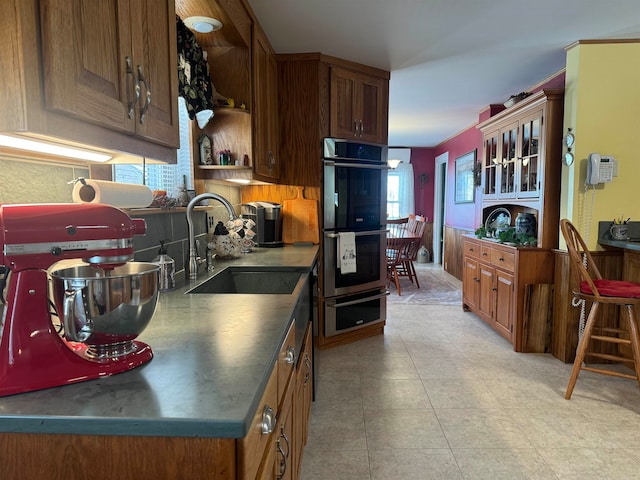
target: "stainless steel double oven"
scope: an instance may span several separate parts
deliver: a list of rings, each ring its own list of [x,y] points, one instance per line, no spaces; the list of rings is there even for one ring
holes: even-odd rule
[[[322,185],[323,211],[322,239],[323,259],[323,279],[322,284],[325,325],[324,335],[328,337],[346,332],[374,323],[386,321],[386,203],[387,181],[387,146],[332,138],[325,138],[323,148],[323,181]],[[353,232],[355,240],[355,272],[345,273],[341,272],[338,250],[338,239],[343,232]]]

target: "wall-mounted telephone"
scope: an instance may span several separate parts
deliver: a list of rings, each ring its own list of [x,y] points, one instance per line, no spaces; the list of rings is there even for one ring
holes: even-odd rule
[[[593,185],[601,183],[605,183],[612,182],[614,176],[617,176],[617,162],[613,156],[602,156],[597,153],[590,153],[587,165],[587,174],[586,183]]]

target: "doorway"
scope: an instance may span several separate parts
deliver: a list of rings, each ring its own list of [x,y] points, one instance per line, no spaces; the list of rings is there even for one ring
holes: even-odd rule
[[[444,242],[444,224],[446,205],[447,177],[448,151],[435,157],[434,202],[433,242],[433,258],[434,264],[443,264]]]

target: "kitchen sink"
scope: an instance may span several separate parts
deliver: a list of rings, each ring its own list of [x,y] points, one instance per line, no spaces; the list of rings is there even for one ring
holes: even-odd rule
[[[209,279],[186,292],[190,294],[209,294],[213,293],[228,294],[292,294],[298,284],[304,280],[304,271],[275,269],[271,267],[251,267],[231,266],[221,271]]]

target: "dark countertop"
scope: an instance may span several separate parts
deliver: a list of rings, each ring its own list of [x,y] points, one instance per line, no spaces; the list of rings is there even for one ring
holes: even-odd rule
[[[245,436],[291,321],[299,291],[291,295],[208,294],[191,295],[183,293],[229,265],[257,265],[295,267],[309,271],[317,258],[317,246],[286,246],[282,248],[257,248],[251,253],[234,260],[217,262],[215,272],[203,274],[196,281],[184,282],[174,291],[160,294],[156,311],[150,323],[138,339],[151,345],[155,357],[143,366],[111,377],[0,398],[0,432],[209,437],[240,438]]]
[[[621,240],[603,239],[599,239],[599,244],[605,247],[611,247],[640,252],[640,242],[638,241]]]

